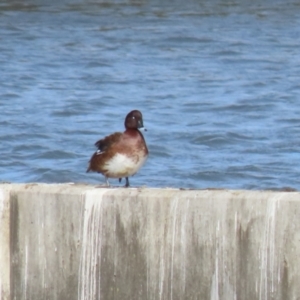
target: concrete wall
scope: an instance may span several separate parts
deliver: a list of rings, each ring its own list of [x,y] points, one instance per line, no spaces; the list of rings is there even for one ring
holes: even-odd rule
[[[49,299],[112,300],[158,299],[169,300],[270,299],[300,299],[300,194],[296,192],[205,190],[146,189],[130,188],[109,189],[83,185],[59,184],[55,185],[37,184],[0,184],[0,300],[28,299],[33,300]]]

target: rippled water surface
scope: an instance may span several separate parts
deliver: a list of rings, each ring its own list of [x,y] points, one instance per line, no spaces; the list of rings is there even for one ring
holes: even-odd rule
[[[144,116],[144,123],[148,130],[144,133],[150,153],[147,163],[131,181],[132,186],[204,188],[208,187],[260,189],[290,187],[300,190],[300,79],[300,5],[292,1],[170,1],[142,0],[128,1],[107,1],[0,1],[0,174],[0,180],[15,182],[71,182],[104,183],[104,176],[85,172],[88,161],[95,149],[94,144],[98,139],[115,131],[123,131],[124,116],[132,109],[140,109]],[[117,180],[110,180],[112,184],[118,185]]]

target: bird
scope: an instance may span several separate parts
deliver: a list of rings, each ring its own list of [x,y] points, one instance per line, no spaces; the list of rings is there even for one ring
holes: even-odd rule
[[[138,110],[132,110],[127,115],[124,122],[125,128],[124,133],[116,132],[101,139],[96,142],[95,145],[98,149],[92,156],[88,164],[87,172],[97,172],[103,174],[106,180],[106,185],[109,186],[108,178],[119,178],[119,183],[125,177],[126,180],[125,187],[130,187],[129,177],[137,173],[144,164],[147,159],[149,152],[143,135],[139,129],[144,129],[142,113]]]

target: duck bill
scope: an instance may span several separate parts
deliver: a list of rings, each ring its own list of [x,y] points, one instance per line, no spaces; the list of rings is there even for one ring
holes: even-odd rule
[[[138,129],[142,131],[146,131],[148,130],[144,127],[143,122],[144,121],[140,120],[138,122]]]

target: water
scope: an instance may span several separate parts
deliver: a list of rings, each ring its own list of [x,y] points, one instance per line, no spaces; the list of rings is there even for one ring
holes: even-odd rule
[[[124,116],[132,109],[139,109],[143,112],[145,125],[149,131],[144,133],[150,153],[147,163],[131,181],[131,186],[202,188],[209,187],[243,189],[279,189],[285,187],[300,189],[300,125],[299,84],[300,64],[299,50],[300,42],[300,5],[295,1],[266,1],[259,3],[251,1],[155,1],[66,1],[62,2],[38,1],[10,1],[0,1],[0,154],[0,180],[15,182],[71,182],[104,183],[104,176],[85,172],[89,158],[95,150],[94,143],[103,136],[123,129]],[[117,180],[110,180],[111,184],[118,185]]]

